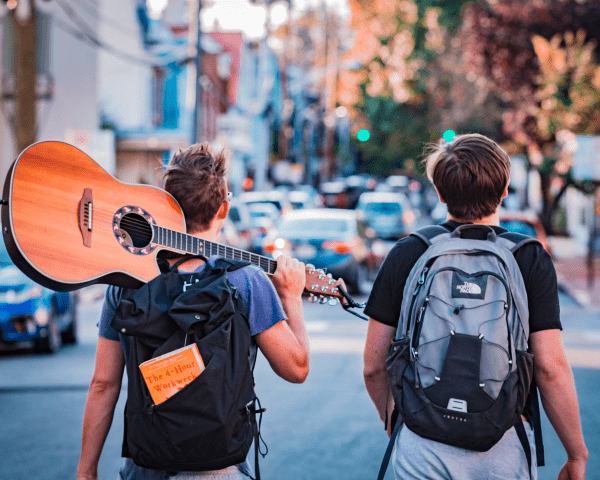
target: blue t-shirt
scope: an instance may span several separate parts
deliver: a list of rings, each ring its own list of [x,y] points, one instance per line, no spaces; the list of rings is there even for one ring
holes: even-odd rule
[[[228,273],[229,280],[240,292],[247,308],[249,324],[252,337],[250,359],[252,365],[256,356],[256,344],[254,340],[254,336],[270,328],[282,320],[287,319],[280,300],[273,285],[262,269],[253,265],[249,265],[240,269]],[[112,328],[111,322],[121,297],[123,290],[118,287],[111,286],[107,288],[106,295],[99,324],[99,336],[111,340],[121,341],[126,361],[129,355],[131,337],[123,335]],[[208,260],[211,265],[217,260],[218,256],[212,256]],[[200,273],[204,268],[204,264],[195,271]]]

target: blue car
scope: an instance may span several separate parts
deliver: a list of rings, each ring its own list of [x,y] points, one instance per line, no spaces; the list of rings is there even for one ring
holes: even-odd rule
[[[373,238],[369,236],[364,222],[358,212],[354,210],[327,208],[319,209],[298,209],[285,213],[276,227],[270,230],[263,242],[263,252],[272,255],[277,251],[311,265],[318,269],[324,269],[335,278],[343,278],[350,293],[355,294],[367,293],[363,291],[370,274],[369,269],[379,268],[372,265],[373,254],[372,250]]]
[[[0,347],[20,346],[23,342],[33,343],[35,351],[40,352],[52,353],[58,350],[63,343],[75,343],[77,339],[77,295],[69,292],[55,292],[36,283],[19,270],[12,262],[3,241],[0,241]]]

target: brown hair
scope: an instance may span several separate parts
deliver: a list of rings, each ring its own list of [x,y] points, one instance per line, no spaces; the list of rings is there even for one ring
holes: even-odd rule
[[[503,193],[508,184],[510,175],[510,159],[506,152],[492,140],[480,134],[457,135],[451,142],[441,141],[432,147],[424,161],[428,178],[436,188],[448,207],[448,212],[455,218],[467,221],[477,220],[493,214],[501,203]]]
[[[228,190],[226,177],[229,165],[229,158],[223,150],[214,151],[207,142],[192,145],[185,149],[179,149],[169,163],[163,176],[165,190],[175,197],[182,209],[185,217],[188,232],[204,231],[208,229],[220,206],[226,199]]]

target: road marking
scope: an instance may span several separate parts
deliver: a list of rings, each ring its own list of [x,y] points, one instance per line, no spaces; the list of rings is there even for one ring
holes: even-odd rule
[[[349,354],[363,354],[365,345],[365,338],[341,337],[310,337],[309,342],[311,352],[326,353]]]
[[[306,321],[305,324],[307,332],[312,333],[320,333],[326,331],[329,327],[329,323],[324,321]]]
[[[600,369],[600,349],[565,348],[565,351],[571,367],[576,367]]]

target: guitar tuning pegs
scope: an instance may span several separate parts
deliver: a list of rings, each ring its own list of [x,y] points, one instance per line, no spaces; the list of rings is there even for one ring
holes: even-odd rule
[[[312,294],[311,293],[308,299],[309,302],[311,303],[315,303],[318,299],[319,298]]]
[[[308,269],[308,273],[310,274],[314,272],[315,268],[315,266],[311,264],[306,264],[306,268]]]
[[[319,303],[322,304],[327,303],[328,301],[327,297],[321,296],[319,299]]]
[[[333,306],[337,305],[338,301],[336,298],[332,297],[329,300],[329,305]]]

